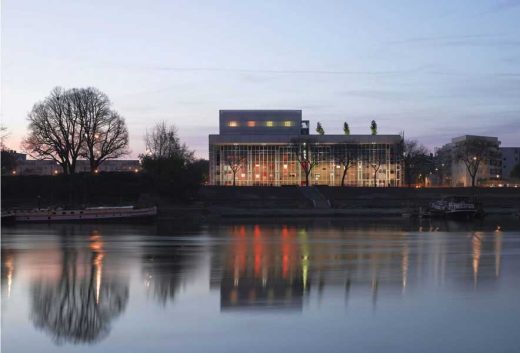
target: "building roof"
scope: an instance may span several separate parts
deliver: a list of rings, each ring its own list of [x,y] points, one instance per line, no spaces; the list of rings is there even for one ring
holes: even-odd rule
[[[292,135],[286,134],[282,135],[278,134],[268,135],[217,135],[213,134],[209,136],[209,144],[278,144],[285,144],[289,143],[294,139],[308,139],[321,144],[337,144],[341,143],[352,144],[368,144],[372,143],[385,144],[395,144],[400,142],[402,138],[400,135],[317,135]]]

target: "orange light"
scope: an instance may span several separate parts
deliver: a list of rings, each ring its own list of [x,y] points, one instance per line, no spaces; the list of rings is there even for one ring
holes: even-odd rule
[[[256,126],[256,122],[254,121],[248,121],[247,124],[248,127],[254,127]]]

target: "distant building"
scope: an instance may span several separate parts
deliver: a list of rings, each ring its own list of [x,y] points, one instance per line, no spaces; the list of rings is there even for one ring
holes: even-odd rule
[[[54,175],[61,174],[63,171],[61,167],[54,161],[50,160],[30,160],[24,159],[17,162],[15,169],[10,173],[13,175]],[[100,166],[98,170],[99,173],[104,172],[138,172],[142,169],[139,160],[105,160]],[[90,168],[89,161],[85,160],[77,160],[76,173],[90,173]]]
[[[460,187],[464,187],[471,186],[471,177],[464,162],[456,160],[455,155],[456,149],[458,144],[465,142],[471,139],[484,140],[488,142],[498,150],[500,145],[500,142],[497,137],[465,135],[459,137],[453,138],[451,142],[443,146],[436,151],[436,170],[439,176],[440,184],[445,186]],[[501,177],[502,172],[501,167],[501,161],[500,154],[495,158],[482,161],[479,167],[476,178],[477,182],[487,180],[495,180]]]
[[[302,120],[302,110],[221,110],[219,114],[220,133],[209,137],[210,185],[236,185],[240,186],[259,185],[269,186],[300,185],[304,183],[305,177],[299,156],[294,151],[295,141],[312,141],[317,164],[311,171],[309,184],[320,185],[341,185],[343,169],[337,158],[343,156],[348,152],[355,156],[355,163],[347,170],[346,185],[363,186],[400,186],[402,182],[401,135],[309,135],[309,120]],[[237,171],[233,171],[233,166],[230,160],[240,164]]]
[[[520,147],[501,147],[500,149],[502,160],[501,159],[502,169],[501,174],[504,179],[507,179],[511,177],[510,175],[514,167],[520,163]]]

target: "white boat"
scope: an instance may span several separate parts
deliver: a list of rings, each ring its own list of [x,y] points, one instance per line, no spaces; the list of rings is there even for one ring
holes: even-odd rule
[[[121,206],[119,207],[93,207],[82,209],[45,209],[19,210],[13,211],[16,222],[47,222],[70,221],[93,221],[114,220],[143,219],[152,218],[157,215],[157,207],[139,208],[132,206]]]
[[[475,217],[480,211],[478,206],[476,202],[473,202],[470,198],[466,197],[456,196],[448,197],[431,203],[429,211],[431,216],[440,216],[452,218],[463,218],[467,219]]]

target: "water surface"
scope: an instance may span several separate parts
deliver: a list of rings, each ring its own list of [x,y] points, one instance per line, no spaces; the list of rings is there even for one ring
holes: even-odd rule
[[[185,225],[171,224],[149,225],[21,225],[2,229],[2,352],[267,352],[515,352],[520,346],[520,234],[518,221],[496,219],[483,224],[439,222],[418,224],[384,221],[368,223],[331,220],[292,220],[275,222],[233,221],[217,225]]]

